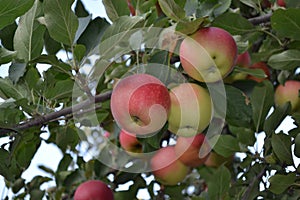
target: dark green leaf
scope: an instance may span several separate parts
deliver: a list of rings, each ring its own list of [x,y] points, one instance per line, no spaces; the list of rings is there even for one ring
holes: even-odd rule
[[[261,69],[255,69],[247,68],[236,66],[234,67],[234,71],[241,73],[244,73],[249,75],[254,76],[258,78],[267,78],[267,76],[263,70]]]
[[[6,99],[11,98],[16,99],[14,100],[20,99],[24,97],[22,93],[19,91],[17,89],[13,84],[11,81],[12,80],[0,78],[0,94],[1,98]]]
[[[296,177],[295,173],[290,173],[286,175],[276,174],[269,179],[270,183],[270,188],[269,186],[270,191],[274,193],[275,194],[280,194],[282,193],[295,182],[296,178]]]
[[[268,62],[268,66],[269,64],[272,68],[280,70],[292,70],[296,68],[300,65],[300,50],[298,50],[290,49],[277,54],[272,55],[269,59]]]
[[[250,98],[252,106],[253,120],[256,129],[256,133],[260,131],[265,121],[266,117],[269,112],[270,109],[274,103],[274,92],[273,85],[268,81],[264,81],[260,83],[255,87],[254,88]]]
[[[0,29],[0,33],[1,45],[7,49],[11,51],[13,51],[14,50],[13,45],[13,40],[15,32],[17,28],[17,26],[16,22],[13,23],[7,26],[2,29]]]
[[[264,130],[266,133],[266,134],[270,136],[282,122],[288,114],[289,113],[291,108],[290,104],[285,104],[284,106],[280,107],[279,106],[275,108],[275,109],[272,113],[266,120],[264,123]]]
[[[300,158],[300,133],[298,133],[294,140],[295,146],[294,152],[295,156],[298,156],[296,157]]]
[[[0,9],[0,29],[1,29],[7,25],[13,23],[16,18],[22,15],[28,10],[30,9],[34,2],[34,0],[1,0],[0,3],[0,5],[2,5]]]
[[[89,12],[85,9],[84,5],[81,0],[77,0],[76,4],[75,11],[76,16],[81,17],[85,17],[89,16]]]
[[[291,149],[292,144],[290,136],[287,135],[282,133],[278,133],[280,134],[273,134],[271,143],[273,148],[273,150],[276,155],[280,161],[280,162],[285,164],[288,165],[292,165],[293,163],[293,161]]]
[[[300,23],[299,19],[300,17],[300,9],[292,8],[288,9],[279,9],[274,12],[271,18],[271,23],[272,27],[280,36],[285,37],[296,40],[300,40]]]
[[[64,80],[58,81],[57,81],[54,86],[55,87],[50,88],[49,87],[45,93],[45,96],[47,99],[58,100],[66,98],[71,98],[72,96],[73,89],[74,85],[74,81],[69,79]]]
[[[239,152],[240,150],[240,149],[237,138],[234,137],[230,135],[218,135],[216,136],[215,136],[209,140],[212,144],[216,144],[212,147],[216,153],[225,157],[227,157],[232,156],[235,152]]]
[[[86,52],[86,49],[84,45],[78,44],[79,45],[75,45],[74,50],[74,55],[75,59],[79,62],[81,62],[81,61],[83,58]]]
[[[239,142],[248,146],[253,146],[256,141],[255,135],[253,130],[250,129],[245,127],[235,126],[229,126],[230,132],[237,136],[237,138]]]
[[[16,56],[16,52],[15,51],[11,51],[4,48],[0,47],[0,65],[3,64],[11,62]]]
[[[24,63],[18,63],[14,62],[10,65],[9,70],[9,76],[10,80],[14,83],[17,83],[20,78],[24,75],[26,71],[26,66],[28,66]]]
[[[173,20],[178,22],[183,19],[185,18],[185,13],[184,9],[177,4],[176,3],[174,0],[158,0],[160,6],[165,15],[167,16]]]
[[[198,19],[191,21],[182,20],[178,22],[178,24],[176,26],[176,31],[180,32],[184,34],[186,34],[188,35],[193,33],[198,30],[203,23],[205,23],[206,18],[198,18]]]
[[[218,169],[213,175],[209,181],[208,184],[208,190],[209,198],[212,199],[222,199],[223,196],[228,192],[230,184],[230,180],[231,178],[230,171],[224,166],[222,166],[218,168]]]
[[[23,60],[27,62],[34,58],[39,56],[41,54],[43,47],[43,36],[45,29],[45,27],[39,23],[36,19],[41,16],[43,11],[42,4],[40,1],[36,1],[32,8],[24,15],[20,17],[20,19],[17,30],[16,30],[14,38],[14,48],[17,52],[17,55],[18,59]]]
[[[13,184],[12,189],[13,193],[18,193],[25,185],[25,179],[21,178],[17,179]]]
[[[254,26],[246,19],[239,14],[227,12],[227,13],[221,15],[214,20],[212,25],[215,26],[222,28],[234,35],[242,35],[248,33],[250,33],[254,31]]]
[[[44,36],[44,42],[45,48],[48,54],[53,55],[55,55],[62,47],[61,43],[58,42],[51,38],[51,36],[49,34],[48,30],[46,30]]]
[[[46,25],[48,30],[51,37],[57,41],[70,46],[73,44],[78,26],[78,20],[75,14],[71,11],[71,6],[74,0],[66,0],[62,1],[58,0],[44,0],[44,5],[46,9],[44,10],[45,20]]]
[[[14,181],[14,180],[19,178],[20,177],[23,170],[18,167],[16,162],[15,159],[14,159],[10,157],[10,153],[6,150],[2,148],[0,148],[0,160],[1,158],[2,162],[0,162],[0,173],[6,180],[10,181]]]
[[[126,1],[114,0],[104,0],[102,1],[105,7],[106,11],[107,14],[110,20],[114,22],[120,17],[125,15],[129,15],[130,13],[128,6]]]

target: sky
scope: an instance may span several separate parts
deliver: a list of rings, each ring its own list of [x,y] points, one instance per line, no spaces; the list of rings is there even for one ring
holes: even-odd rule
[[[33,176],[39,175],[45,176],[49,175],[42,171],[38,167],[39,165],[43,165],[52,169],[56,171],[58,164],[62,157],[62,153],[60,151],[56,146],[42,142],[42,144],[32,161],[30,167],[23,173],[22,177],[27,180],[31,180]],[[107,17],[106,13],[101,0],[83,0],[83,4],[84,3],[87,10],[91,13],[93,18],[98,16],[103,17]],[[292,123],[291,118],[287,118],[281,126],[277,129],[276,133],[282,130],[286,132],[295,126]],[[0,199],[3,199],[3,195],[7,194],[9,191],[5,190],[4,184],[2,175],[0,178]],[[0,68],[0,77],[4,77],[8,75],[8,65],[2,65]],[[146,191],[141,191],[138,195],[141,198],[146,199],[150,198]],[[262,143],[258,142],[256,145],[256,150],[262,149]],[[43,188],[47,188],[55,183],[51,182],[43,185]],[[259,141],[263,141],[264,137],[264,134],[257,135]],[[5,138],[0,140],[0,145],[9,140]],[[47,138],[47,133],[44,133],[43,137]],[[300,163],[299,159],[297,159],[296,163]],[[123,187],[125,190],[128,185]]]

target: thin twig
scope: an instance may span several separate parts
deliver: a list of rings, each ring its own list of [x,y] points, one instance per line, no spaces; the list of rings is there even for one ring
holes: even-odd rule
[[[97,103],[105,101],[111,98],[111,91],[102,94],[96,95],[94,99],[89,99],[87,100],[72,106],[65,108],[61,110],[44,115],[38,117],[33,119],[16,125],[15,127],[11,128],[0,128],[0,137],[3,136],[8,133],[13,132],[17,132],[28,129],[35,126],[39,126],[43,125],[48,122],[53,120],[58,119],[63,116],[65,116],[79,111],[83,109],[88,106],[92,105],[93,103]]]
[[[254,25],[258,25],[260,24],[269,22],[271,18],[272,14],[273,13],[269,13],[269,14],[264,15],[252,18],[249,18],[248,21],[252,23]]]

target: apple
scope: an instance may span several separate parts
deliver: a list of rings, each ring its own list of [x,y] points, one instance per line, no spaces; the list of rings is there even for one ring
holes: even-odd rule
[[[279,106],[280,106],[288,102],[292,103],[291,104],[292,112],[300,112],[300,100],[299,95],[300,85],[300,81],[292,80],[288,80],[283,84],[285,85],[278,85],[276,89],[275,88],[274,100],[276,105]]]
[[[114,198],[114,196],[112,190],[103,182],[99,180],[89,180],[79,185],[74,194],[74,200],[87,200],[91,199],[96,200],[113,200]]]
[[[134,156],[138,156],[141,152],[142,154],[142,145],[138,140],[136,136],[136,135],[129,133],[123,129],[122,129],[119,134],[119,141],[121,146],[128,154]]]
[[[282,7],[286,7],[286,5],[285,0],[277,0],[277,5],[278,5]]]
[[[168,121],[168,130],[173,133],[179,136],[191,137],[203,131],[209,124],[211,120],[212,116],[212,104],[210,96],[207,90],[199,85],[194,83],[181,83],[170,90],[171,106]]]
[[[269,67],[268,67],[266,63],[261,61],[262,62],[257,62],[251,65],[250,68],[251,69],[262,69],[267,77],[265,78],[260,78],[250,75],[249,74],[247,78],[253,80],[257,82],[262,82],[262,81],[267,79],[271,76]]]
[[[201,165],[205,162],[208,157],[211,150],[211,148],[204,134],[200,133],[195,136],[191,137],[178,137],[175,146],[175,152],[178,157],[179,155],[179,160],[184,164],[191,167],[196,167]]]
[[[173,146],[166,146],[168,147],[163,147],[158,150],[153,156],[150,161],[150,165],[152,173],[159,182],[164,185],[175,185],[182,181],[186,176],[189,170],[189,167],[185,165],[180,161],[179,162],[178,157],[175,152],[175,147]]]
[[[225,157],[222,156],[213,151],[211,151],[209,155],[204,164],[206,166],[210,167],[214,167],[216,168],[222,165],[223,164],[227,165],[231,163],[233,159],[233,156]]]
[[[251,59],[250,55],[248,51],[245,51],[237,56],[236,63],[235,65],[242,68],[249,68],[251,64]],[[224,79],[224,82],[231,83],[238,80],[245,80],[247,78],[247,74],[245,73],[240,72],[236,72],[232,71],[232,73]]]
[[[144,135],[157,132],[164,126],[167,120],[170,107],[170,99],[169,92],[165,85],[157,78],[151,75],[145,74],[133,74],[135,75],[130,75],[118,81],[113,89],[111,99],[111,111],[115,121],[120,127],[130,133],[135,134]]]
[[[237,46],[235,41],[233,37],[226,31],[220,28],[214,27],[207,27],[200,29],[189,37],[186,37],[182,42],[180,46],[179,53],[180,59],[182,66],[188,75],[197,80],[203,82],[215,82],[220,80],[228,75],[232,70],[236,60],[237,56]]]

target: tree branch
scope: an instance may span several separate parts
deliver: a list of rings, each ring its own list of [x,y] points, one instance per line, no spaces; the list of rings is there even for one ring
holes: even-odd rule
[[[260,25],[258,24],[269,22],[271,18],[272,14],[273,13],[269,13],[269,14],[264,15],[252,18],[249,18],[248,21],[252,23],[254,25]]]
[[[26,122],[21,123],[12,128],[0,128],[0,137],[3,136],[8,133],[13,132],[18,132],[35,126],[39,126],[44,124],[49,121],[56,120],[61,117],[64,116],[77,112],[83,109],[88,106],[92,105],[93,103],[97,103],[102,102],[109,99],[111,96],[111,91],[101,94],[95,96],[94,99],[89,99],[84,101],[80,103],[63,109],[58,111],[34,118]]]

